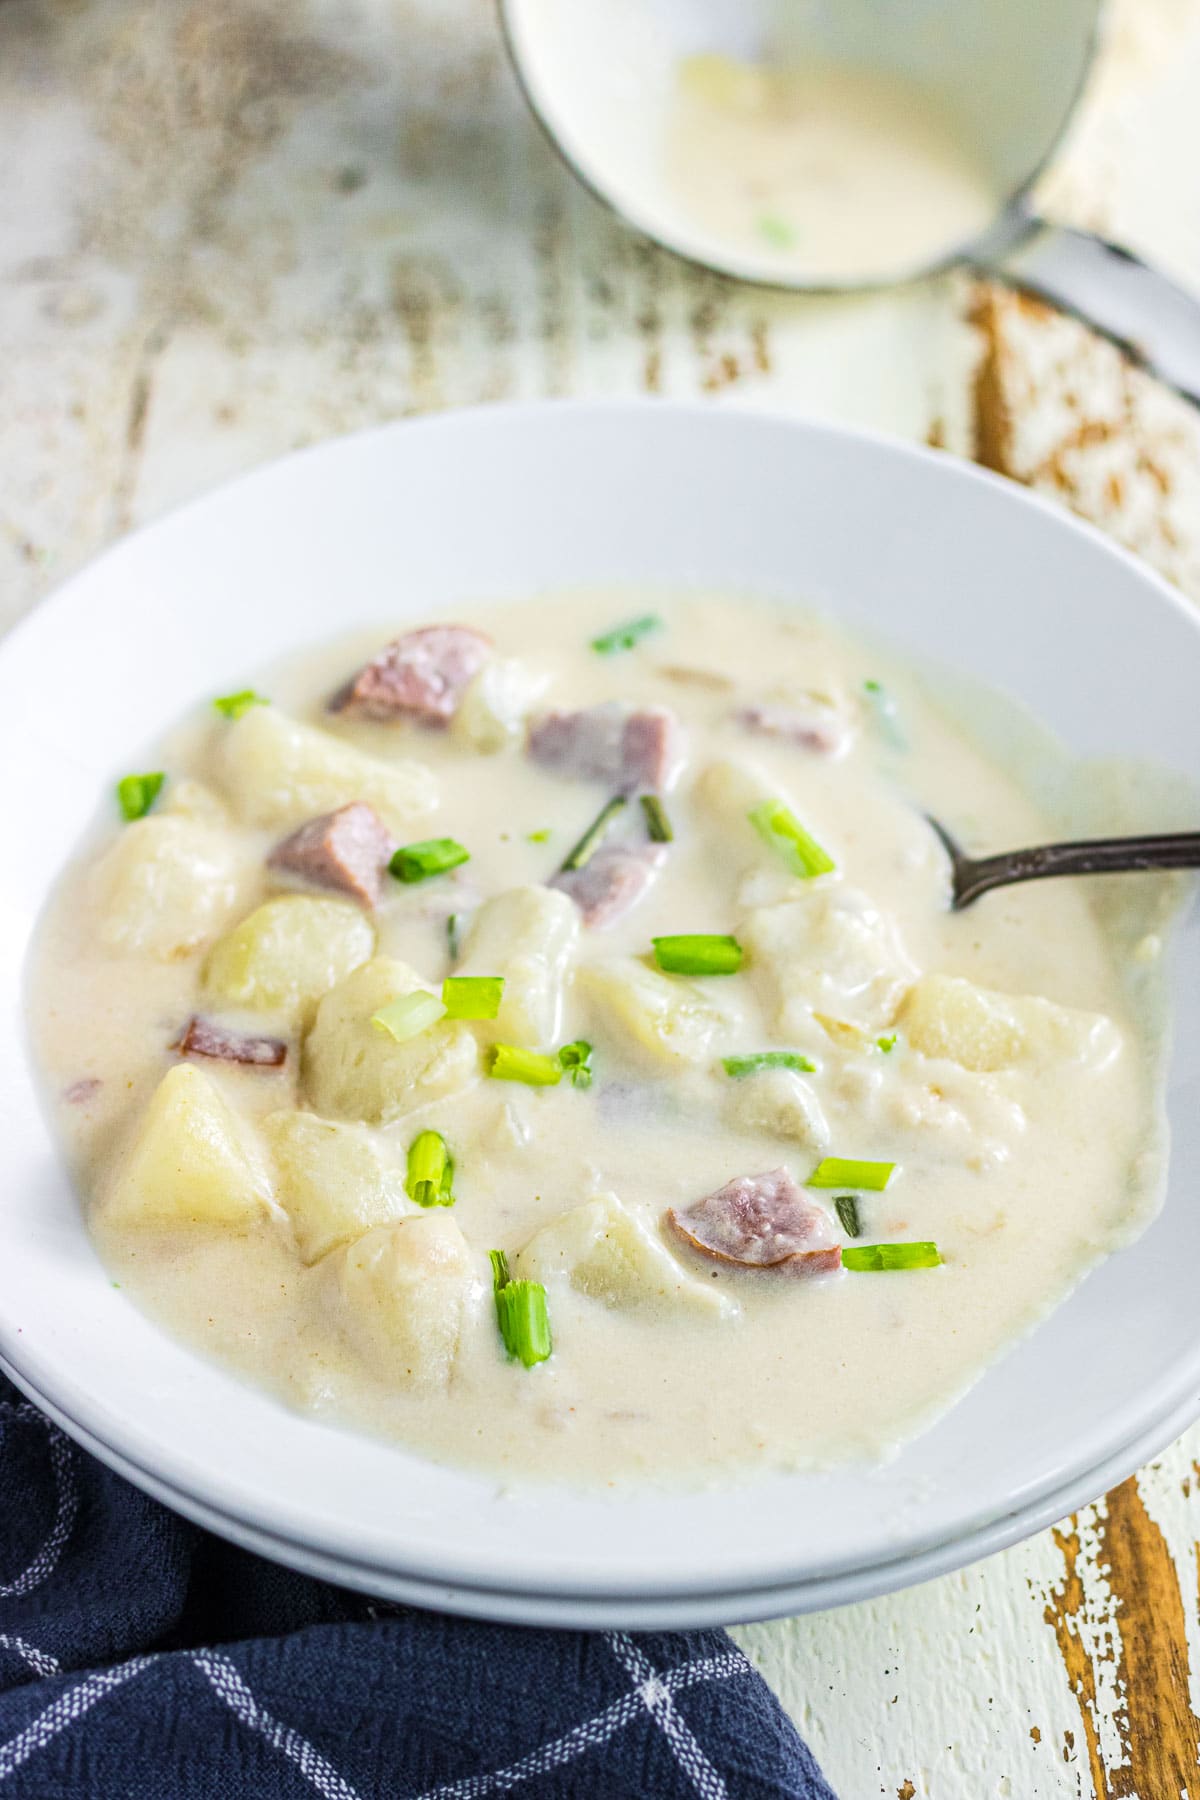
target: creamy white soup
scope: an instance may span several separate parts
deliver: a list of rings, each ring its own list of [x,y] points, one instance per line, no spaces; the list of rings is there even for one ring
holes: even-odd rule
[[[958,251],[987,228],[998,210],[1001,194],[973,144],[968,121],[952,115],[938,99],[897,74],[816,61],[770,66],[709,54],[689,57],[682,63],[665,135],[666,174],[676,196],[697,224],[727,244],[778,270],[780,278],[833,283],[889,280],[913,274]]]
[[[29,994],[39,1059],[94,1234],[116,1283],[166,1326],[299,1407],[505,1477],[595,1482],[705,1477],[881,1454],[928,1420],[1154,1211],[1164,1162],[1155,1059],[1127,981],[1128,947],[1091,909],[1096,883],[1045,882],[995,893],[957,914],[929,812],[982,850],[1054,835],[1017,779],[955,726],[913,673],[797,610],[739,599],[598,594],[547,597],[304,653],[234,695],[208,696],[128,777],[51,901]]]

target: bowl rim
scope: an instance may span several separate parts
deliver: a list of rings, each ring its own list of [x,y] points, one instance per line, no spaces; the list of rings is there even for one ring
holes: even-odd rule
[[[99,568],[119,568],[122,561],[223,504],[228,495],[285,480],[295,464],[335,457],[350,447],[458,433],[465,427],[500,433],[550,419],[597,418],[639,422],[668,416],[716,430],[795,433],[937,467],[942,483],[980,485],[1006,496],[1009,504],[1038,511],[1061,533],[1081,538],[1121,564],[1200,635],[1200,622],[1182,595],[1092,525],[990,471],[881,432],[797,417],[780,409],[725,412],[702,400],[685,402],[639,397],[627,399],[554,400],[479,406],[385,424],[293,452],[195,497],[110,547],[33,610],[0,642],[0,671],[15,642],[25,646],[53,630],[56,615],[85,595]],[[230,1510],[230,1479],[177,1458],[153,1466],[153,1448],[132,1422],[107,1418],[103,1400],[79,1385],[79,1375],[55,1366],[8,1315],[0,1309],[0,1352],[18,1374],[79,1428],[175,1490],[292,1545],[329,1553],[330,1533],[304,1528],[292,1503],[276,1499],[275,1523],[256,1520],[254,1506]],[[1131,1406],[1077,1438],[1069,1464],[1047,1468],[1016,1497],[1016,1515],[1032,1514],[1052,1494],[1081,1491],[1088,1473],[1146,1429],[1146,1418],[1200,1409],[1200,1336],[1187,1359],[1155,1388],[1155,1407]],[[596,1570],[565,1585],[560,1574],[522,1575],[520,1592],[530,1594],[622,1597],[620,1586]],[[848,1575],[862,1563],[834,1557],[807,1577],[783,1568],[736,1583],[739,1595],[766,1594],[790,1583]],[[488,1587],[488,1569],[464,1553],[440,1563],[422,1560],[420,1579],[469,1587]],[[722,1584],[688,1572],[654,1590],[657,1596],[719,1594]],[[897,1568],[936,1549],[937,1535],[908,1534]],[[954,1539],[1009,1515],[1011,1508],[994,1506],[965,1523]],[[402,1545],[388,1567],[403,1570]]]

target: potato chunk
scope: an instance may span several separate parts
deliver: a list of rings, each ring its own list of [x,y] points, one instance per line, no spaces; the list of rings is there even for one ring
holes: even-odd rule
[[[728,1025],[727,1017],[698,987],[680,978],[665,975],[633,958],[616,959],[589,967],[581,973],[581,982],[601,1013],[605,1024],[614,1027],[627,1046],[645,1061],[660,1065],[698,1064],[709,1060],[716,1035]]]
[[[464,693],[450,725],[451,735],[461,747],[483,754],[494,754],[515,743],[521,737],[526,717],[548,685],[549,677],[515,659],[492,658],[479,672]]]
[[[528,1047],[553,1044],[559,1034],[563,991],[580,931],[580,913],[567,894],[541,886],[512,888],[485,902],[478,910],[458,973],[469,975],[501,975],[506,983],[493,1036]]]
[[[536,1234],[518,1254],[514,1271],[519,1277],[542,1281],[565,1275],[573,1288],[614,1310],[670,1308],[717,1318],[737,1310],[735,1304],[708,1283],[686,1273],[660,1241],[612,1193],[604,1193],[557,1217]]]
[[[405,1169],[387,1153],[374,1132],[360,1125],[328,1121],[306,1111],[285,1110],[267,1116],[262,1126],[276,1166],[278,1199],[290,1217],[302,1259],[310,1264],[376,1226],[391,1223],[417,1211],[405,1195]]]
[[[128,1153],[120,1160],[114,1180],[101,1203],[103,1220],[117,1225],[161,1227],[189,1224],[247,1227],[271,1207],[271,1191],[266,1167],[249,1127],[237,1117],[210,1076],[189,1064],[181,1064],[167,1072],[153,1096]]]
[[[335,735],[299,722],[269,706],[253,706],[231,725],[221,727],[215,761],[217,776],[239,818],[249,824],[277,828],[296,825],[358,799],[370,803],[395,832],[406,837],[425,822],[436,808],[437,790],[433,774],[421,764],[410,761],[384,761],[363,752]]]
[[[125,826],[95,868],[91,883],[101,943],[117,952],[145,953],[164,962],[190,953],[223,924],[238,900],[238,865],[236,852],[218,830],[186,817],[151,816]]]
[[[752,1134],[762,1133],[802,1144],[815,1153],[823,1152],[830,1140],[829,1129],[819,1101],[808,1082],[796,1071],[780,1068],[766,1070],[733,1080],[728,1085],[724,1106],[725,1121],[735,1129]]]
[[[988,1072],[1015,1067],[1074,1062],[1097,1068],[1111,1060],[1120,1049],[1120,1031],[1107,1017],[1057,1005],[1045,998],[1009,995],[979,987],[964,978],[930,974],[909,989],[898,1019],[912,1046],[927,1055],[946,1058],[969,1070]]]
[[[302,896],[274,897],[254,910],[212,948],[205,971],[205,988],[213,998],[228,1005],[287,1014],[293,1018],[306,1018],[317,1001],[337,982],[371,957],[375,946],[375,931],[358,907],[346,901]]]
[[[307,1091],[318,1111],[336,1117],[386,1123],[467,1086],[479,1073],[479,1047],[470,1027],[463,1023],[443,1021],[401,1043],[371,1022],[374,1014],[392,999],[427,988],[409,964],[379,956],[344,978],[322,998],[304,1049],[304,1075]]]
[[[753,908],[745,914],[738,933],[752,960],[752,966],[769,1002],[776,1007],[776,1025],[781,1036],[805,1041],[811,1038],[811,1021],[815,1013],[868,1031],[889,1021],[900,998],[915,973],[891,922],[863,894],[842,885],[801,884],[793,896],[773,905]]]
[[[371,1366],[388,1384],[435,1388],[447,1383],[465,1322],[480,1304],[485,1285],[475,1273],[465,1238],[452,1216],[439,1210],[373,1229],[329,1260],[338,1307],[347,1335]]]

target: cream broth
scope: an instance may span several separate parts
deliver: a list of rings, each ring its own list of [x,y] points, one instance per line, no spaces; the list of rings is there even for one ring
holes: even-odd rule
[[[974,152],[966,130],[931,97],[896,76],[840,65],[812,63],[775,69],[707,54],[683,62],[666,136],[667,175],[673,189],[696,223],[728,244],[776,265],[781,276],[836,283],[892,279],[921,271],[982,234],[998,210],[1000,196]]]
[[[270,701],[226,719],[206,701],[142,764],[168,777],[144,820],[105,827],[68,872],[45,918],[29,1003],[40,1062],[95,1237],[116,1281],[157,1319],[292,1404],[503,1477],[584,1481],[721,1476],[884,1453],[931,1418],[1154,1211],[1164,1162],[1154,1059],[1134,1014],[1117,944],[1091,909],[1086,883],[1048,882],[993,894],[958,916],[947,912],[947,869],[924,812],[993,849],[1053,834],[1022,787],[929,703],[918,680],[815,618],[744,600],[606,594],[489,607],[439,660],[441,724],[421,726],[363,679],[342,712],[325,705],[379,649],[382,634],[306,654],[255,679]],[[385,872],[376,907],[265,859],[311,817],[366,802],[391,844],[457,839],[470,860],[410,885]],[[695,1247],[672,1222],[733,1180],[783,1168],[801,1194],[802,1250],[790,1264],[739,1238],[733,1262]],[[374,1014],[449,975],[505,978],[495,1021],[437,1020],[401,1043]],[[504,1354],[493,1294],[492,1249],[543,1290],[554,1352],[531,1367]],[[618,918],[587,924],[578,898],[544,885],[619,787],[634,790],[585,868]],[[592,1083],[533,1086],[487,1073],[497,1042],[550,1057],[577,1039],[592,1045]],[[662,973],[651,940],[676,933],[733,936],[743,955],[734,974]],[[440,1132],[453,1158],[453,1206],[422,1209],[405,1192],[409,1148],[421,1130]],[[763,801],[781,801],[837,866],[806,877],[748,819]],[[278,1046],[281,1066],[174,1049],[192,1020]],[[935,1243],[938,1265],[863,1272],[836,1266],[842,1249]],[[827,1156],[895,1163],[887,1188],[807,1185]],[[605,655],[590,641],[640,610],[659,624]],[[723,1059],[789,1051],[813,1066],[727,1074]],[[654,787],[674,836],[654,849],[636,790]],[[846,1196],[854,1196],[861,1234],[848,1236]]]

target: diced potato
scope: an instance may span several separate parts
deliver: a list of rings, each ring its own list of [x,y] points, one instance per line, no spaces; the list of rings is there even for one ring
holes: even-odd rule
[[[495,754],[520,738],[526,717],[548,685],[549,676],[515,659],[494,658],[487,662],[466,690],[451,723],[451,736],[464,748],[483,754]]]
[[[567,894],[542,886],[512,888],[488,900],[478,909],[457,975],[501,975],[505,981],[503,999],[491,1034],[498,1040],[530,1047],[553,1045],[559,1034],[563,992],[580,931],[580,911]]]
[[[121,952],[142,952],[163,961],[189,954],[223,925],[238,900],[237,852],[221,834],[206,825],[187,818],[156,815],[126,825],[97,864],[92,877],[99,938],[107,948]]]
[[[437,786],[429,769],[414,761],[385,761],[369,755],[331,733],[298,722],[268,705],[253,706],[232,724],[220,726],[215,760],[217,776],[239,818],[246,823],[278,829],[296,825],[355,800],[368,801],[400,837],[411,837],[437,807]]]
[[[697,987],[678,977],[668,976],[633,958],[624,958],[593,965],[581,972],[581,984],[602,1013],[605,1024],[615,1028],[628,1047],[650,1061],[675,1067],[682,1063],[699,1064],[709,1060],[716,1035],[729,1024],[727,1016]]]
[[[1013,996],[979,987],[964,978],[930,974],[915,983],[906,996],[898,1018],[910,1044],[925,1055],[946,1058],[974,1071],[991,1071],[1037,1064],[1076,1062],[1096,1068],[1113,1059],[1120,1047],[1120,1032],[1106,1016],[1063,1007],[1041,997]]]
[[[805,882],[785,901],[747,911],[737,932],[748,952],[765,999],[776,1008],[776,1025],[781,1037],[810,1041],[813,1016],[824,1015],[821,1024],[829,1036],[828,1019],[869,1030],[888,1022],[915,973],[891,921],[862,894],[847,887]]]
[[[164,793],[155,810],[155,817],[169,816],[191,819],[205,824],[220,825],[228,823],[228,809],[214,790],[202,782],[187,777],[179,779],[173,778],[167,782]]]
[[[315,1003],[345,975],[369,960],[375,948],[375,930],[357,906],[341,900],[296,895],[273,898],[255,909],[213,947],[205,971],[205,991],[219,1002],[258,1011],[279,1012],[306,1019]]]
[[[739,835],[732,842],[743,844],[748,852],[755,845],[765,848],[748,821],[748,813],[763,801],[782,797],[763,772],[752,763],[738,759],[719,759],[705,766],[695,781],[695,797],[704,811],[710,814],[722,829],[736,830]]]
[[[466,1087],[479,1073],[479,1046],[468,1024],[443,1020],[405,1042],[398,1042],[385,1030],[371,1023],[373,1015],[394,998],[428,988],[409,964],[379,956],[344,978],[321,1000],[304,1048],[304,1077],[308,1094],[319,1112],[336,1117],[361,1119],[369,1123],[386,1123]]]
[[[709,1282],[695,1278],[683,1270],[666,1248],[612,1193],[604,1193],[557,1217],[536,1234],[517,1255],[514,1272],[519,1277],[545,1282],[565,1275],[572,1287],[614,1310],[674,1308],[716,1318],[735,1311],[737,1307]]]
[[[245,1228],[271,1208],[271,1189],[266,1167],[249,1126],[237,1117],[210,1076],[184,1062],[170,1070],[156,1089],[128,1153],[119,1161],[115,1178],[101,1202],[103,1220],[122,1226],[164,1227],[194,1224]]]
[[[278,1199],[290,1217],[302,1259],[310,1264],[375,1227],[391,1223],[417,1211],[405,1194],[405,1171],[368,1127],[329,1121],[304,1111],[286,1110],[271,1114],[263,1122],[263,1129],[276,1166]]]
[[[735,1129],[748,1133],[762,1133],[801,1144],[815,1153],[823,1152],[829,1144],[830,1133],[822,1108],[811,1086],[799,1072],[781,1068],[764,1070],[729,1082],[724,1105],[724,1120]]]
[[[447,1383],[465,1322],[480,1307],[485,1285],[474,1270],[467,1243],[454,1218],[440,1210],[374,1228],[331,1258],[327,1266],[335,1283],[338,1311],[348,1336],[379,1376],[392,1385],[436,1388]]]

